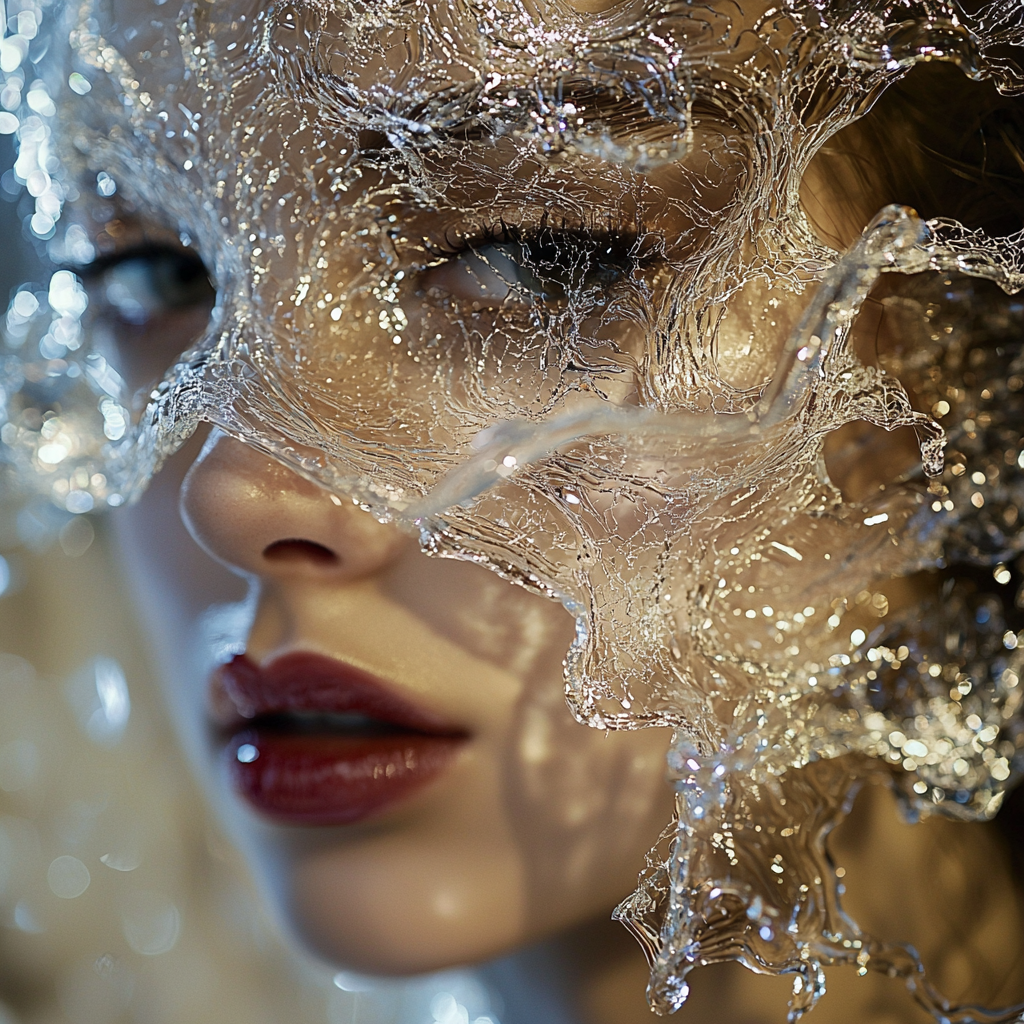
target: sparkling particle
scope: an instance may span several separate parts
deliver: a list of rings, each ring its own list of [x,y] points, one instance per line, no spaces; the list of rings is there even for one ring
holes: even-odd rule
[[[68,855],[58,857],[52,861],[47,871],[47,882],[52,892],[57,896],[63,899],[73,899],[82,895],[89,887],[91,880],[90,874],[85,864],[76,857]]]
[[[70,492],[65,500],[65,508],[70,512],[74,514],[80,514],[88,512],[92,510],[94,506],[94,500],[91,494],[87,491],[81,491],[77,490]]]
[[[131,702],[124,671],[115,659],[100,657],[86,664],[69,682],[65,690],[68,701],[75,713],[80,727],[92,741],[102,746],[113,746],[119,742],[129,722],[131,711]]]
[[[116,183],[112,177],[105,172],[98,172],[96,179],[96,191],[102,197],[107,198],[113,195],[117,189]]]
[[[153,467],[206,419],[300,470],[340,504],[418,532],[425,550],[482,564],[563,602],[577,620],[565,687],[575,717],[590,724],[680,721],[670,761],[689,859],[659,859],[626,909],[678,907],[725,886],[745,912],[693,925],[673,912],[659,920],[666,952],[649,989],[658,1010],[673,1009],[685,990],[678,975],[711,950],[739,948],[735,919],[760,932],[767,973],[793,970],[811,1008],[822,947],[863,970],[861,935],[843,919],[828,937],[794,906],[827,907],[838,891],[808,857],[849,798],[849,771],[907,771],[922,808],[951,799],[963,817],[990,817],[1020,756],[997,743],[1020,730],[1014,690],[1022,670],[1011,593],[964,591],[959,566],[1015,575],[1021,499],[1017,366],[1022,317],[1011,298],[979,302],[964,274],[921,275],[922,265],[965,267],[1015,293],[1024,282],[1017,242],[959,235],[942,210],[927,229],[909,210],[890,206],[841,259],[811,237],[799,202],[800,176],[817,150],[919,62],[949,53],[948,9],[935,0],[901,6],[894,28],[851,5],[798,3],[795,17],[738,23],[699,4],[618,4],[599,32],[558,5],[402,4],[264,5],[255,24],[232,12],[181,20],[159,0],[137,18],[86,0],[73,33],[48,31],[49,9],[17,3],[0,46],[0,129],[18,132],[18,161],[0,187],[24,204],[29,227],[62,270],[15,293],[4,316],[0,470],[19,504],[17,532],[79,558],[91,545],[89,514],[138,499]],[[111,202],[130,182],[132,203],[163,210],[196,260],[196,333],[167,331],[166,296],[140,260],[90,278],[88,294],[118,317],[87,316],[86,290],[70,269],[131,242]],[[76,673],[65,693],[82,733],[103,747],[118,742],[130,719],[129,690],[121,666],[104,658]],[[1006,3],[957,6],[972,75],[1018,93],[1024,82],[1002,51]],[[883,272],[900,294],[902,348],[878,353],[886,368],[860,361],[858,316]],[[118,903],[128,945],[149,956],[174,947],[182,918],[168,895]],[[148,329],[168,345],[152,390],[115,356],[117,331]],[[436,1023],[470,1024],[477,1011],[457,988],[430,1007]],[[559,197],[585,203],[581,182],[602,198],[592,223],[567,229]],[[791,837],[813,822],[817,829],[764,871],[767,836]],[[920,469],[904,475],[892,439],[917,433]],[[928,562],[941,580],[925,598],[900,583]],[[708,103],[732,126],[725,151],[698,116]],[[878,449],[843,440],[849,419],[879,427]],[[740,359],[766,370],[768,389],[735,387]],[[847,499],[851,463],[869,471],[869,497]],[[210,647],[237,654],[239,629],[213,629]],[[643,182],[664,167],[682,187],[652,191]],[[120,871],[135,860],[113,843],[101,862]],[[615,98],[614,132],[588,97]],[[717,181],[709,185],[688,154],[709,154]],[[806,131],[806,98],[829,94]],[[239,745],[238,763],[259,757],[255,744]],[[888,597],[870,592],[877,580],[894,581]],[[496,219],[516,227],[479,237]],[[203,287],[202,257],[218,287]]]
[[[771,546],[793,558],[798,561],[802,561],[803,557],[801,553],[792,547],[773,540]]]
[[[69,75],[68,82],[70,89],[78,95],[85,95],[91,91],[91,83],[83,76],[79,72],[74,72]]]
[[[46,928],[41,924],[38,916],[27,901],[23,900],[18,902],[14,909],[12,917],[16,927],[21,931],[31,934],[38,934],[44,932]]]
[[[334,985],[342,991],[355,993],[372,991],[379,986],[380,982],[372,977],[360,975],[349,971],[340,971],[335,973],[332,980]]]
[[[155,956],[169,952],[177,943],[181,929],[181,914],[176,905],[160,893],[149,890],[137,890],[129,893],[125,899],[122,914],[123,934],[131,949],[142,955]]]
[[[58,535],[59,544],[66,556],[73,558],[79,558],[89,550],[95,538],[95,530],[88,518],[76,517],[63,526]]]
[[[101,855],[100,862],[113,870],[121,872],[129,872],[135,870],[142,862],[141,852],[137,844],[130,844],[116,851]]]

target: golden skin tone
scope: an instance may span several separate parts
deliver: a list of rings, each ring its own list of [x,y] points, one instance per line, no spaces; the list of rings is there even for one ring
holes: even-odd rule
[[[546,939],[544,956],[565,978],[563,996],[584,1024],[626,1024],[651,1018],[643,997],[647,970],[639,949],[621,927],[607,922],[611,908],[632,889],[645,854],[671,816],[671,792],[664,782],[665,730],[606,734],[576,725],[562,701],[562,660],[574,633],[571,618],[558,604],[515,587],[476,565],[426,558],[412,538],[308,483],[255,450],[220,435],[201,450],[198,440],[172,460],[137,507],[116,514],[115,527],[187,746],[198,761],[231,832],[296,933],[330,962],[366,973],[408,973],[479,962]],[[198,647],[196,622],[210,605],[240,598],[247,586],[255,605],[246,651],[259,662],[293,650],[314,650],[369,670],[426,709],[467,730],[472,738],[451,770],[427,789],[372,821],[342,829],[294,829],[263,824],[228,795],[202,748],[203,677],[190,653]],[[694,974],[694,996],[678,1020],[719,1024],[766,1024],[784,1019],[788,980],[760,980],[732,965]],[[926,1020],[892,983],[843,975],[831,979],[841,995],[826,999],[814,1020],[856,1023]],[[949,826],[934,821],[911,832],[892,825],[892,807],[875,795],[861,827],[880,841],[850,846],[847,868],[874,864],[880,849],[908,864]],[[268,557],[268,548],[282,540],[306,540],[330,549],[339,560],[330,566],[293,547],[289,558]],[[729,369],[744,383],[762,379],[767,354],[733,353]],[[831,219],[835,235],[848,242],[859,229],[818,197],[819,219]],[[573,7],[591,15],[613,5],[582,0]],[[885,890],[884,907],[901,906],[899,887]],[[920,925],[911,908],[887,922]],[[1006,867],[992,859],[987,869],[1006,880]],[[811,181],[810,194],[827,197],[825,186]],[[858,493],[880,481],[851,482]],[[879,872],[864,872],[880,892]]]
[[[303,839],[306,851],[294,861],[296,907],[316,945],[367,972],[430,969],[511,947],[569,923],[589,900],[596,909],[627,890],[641,854],[663,822],[668,803],[660,778],[665,732],[608,735],[578,729],[563,709],[558,681],[573,625],[564,611],[467,564],[426,559],[410,537],[329,496],[237,442],[224,437],[193,466],[182,490],[182,513],[193,537],[216,558],[258,577],[260,596],[247,650],[259,662],[289,650],[315,650],[367,668],[442,720],[455,722],[474,737],[453,770],[421,797],[373,822],[324,839]],[[310,540],[338,554],[338,567],[326,567],[303,556],[272,561],[263,554],[272,542],[290,538]],[[403,920],[406,939],[393,935],[395,920]]]

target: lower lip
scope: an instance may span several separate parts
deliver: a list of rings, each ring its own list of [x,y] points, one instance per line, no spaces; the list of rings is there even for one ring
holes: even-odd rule
[[[464,740],[460,738],[413,733],[365,737],[330,735],[291,734],[252,729],[236,734],[227,745],[228,770],[234,787],[257,811],[280,822],[309,825],[348,825],[370,818],[403,801],[438,777],[452,762]]]

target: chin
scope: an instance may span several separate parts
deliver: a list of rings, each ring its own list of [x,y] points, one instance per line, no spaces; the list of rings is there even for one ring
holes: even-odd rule
[[[440,842],[413,850],[397,841],[383,841],[366,851],[332,850],[308,857],[294,865],[282,909],[299,942],[336,967],[370,975],[406,975],[430,972],[492,959],[529,941],[519,866],[507,850],[460,851]]]
[[[375,976],[418,974],[492,959],[531,940],[539,929],[553,930],[562,922],[535,920],[526,865],[503,817],[494,761],[471,744],[446,776],[406,803],[372,819],[351,826],[318,828],[272,824],[241,804],[238,795],[225,795],[234,803],[232,828],[235,841],[248,858],[259,883],[287,929],[301,945],[337,968]]]

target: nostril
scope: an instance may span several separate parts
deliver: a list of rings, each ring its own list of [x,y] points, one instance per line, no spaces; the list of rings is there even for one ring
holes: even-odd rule
[[[327,547],[318,543],[302,539],[283,539],[268,545],[263,552],[263,559],[274,562],[304,562],[322,566],[336,565],[340,560],[336,553]]]

